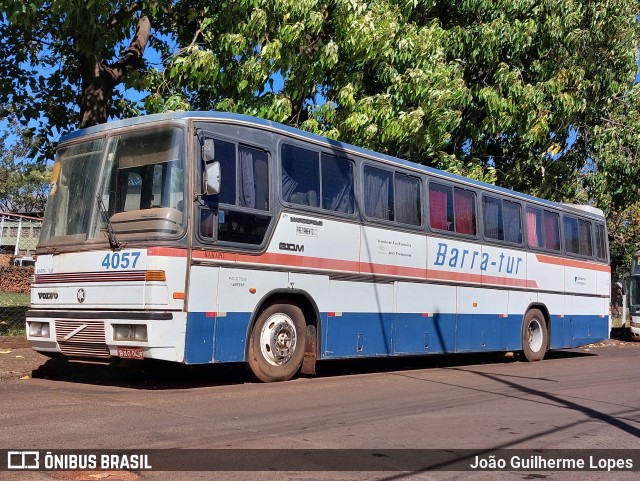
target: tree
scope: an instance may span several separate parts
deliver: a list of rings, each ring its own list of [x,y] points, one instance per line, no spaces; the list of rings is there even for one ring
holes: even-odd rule
[[[327,0],[93,0],[89,3],[70,0],[0,0],[3,13],[0,29],[0,66],[6,74],[0,81],[0,106],[21,112],[23,122],[41,121],[36,130],[52,142],[56,133],[72,125],[85,126],[114,117],[179,109],[212,109],[256,115],[366,147],[558,201],[573,201],[582,195],[611,212],[622,212],[637,199],[637,181],[622,182],[624,172],[635,161],[626,154],[614,155],[616,123],[635,108],[634,84],[640,35],[636,0]],[[141,106],[126,99],[114,87],[119,83],[149,93]],[[162,54],[163,65],[155,69],[142,59],[148,44]]]
[[[640,129],[640,84],[636,84],[625,94],[611,99],[607,107],[603,112],[600,124],[592,128],[589,155],[591,165],[584,175],[588,193],[606,213],[609,225],[612,272],[614,279],[619,279],[629,271],[633,253],[640,248]]]
[[[94,0],[90,2],[67,0],[0,0],[2,14],[0,24],[0,67],[4,74],[0,82],[0,102],[3,117],[11,110],[19,113],[19,117],[24,126],[39,123],[37,129],[40,136],[48,141],[43,152],[33,152],[33,155],[51,158],[56,134],[71,127],[80,128],[106,122],[109,117],[125,116],[137,111],[133,104],[113,89],[126,80],[128,71],[144,68],[143,55],[151,33],[150,15],[154,14],[160,2],[144,2],[109,0]]]
[[[46,167],[44,163],[34,163],[25,157],[31,148],[33,141],[28,131],[21,130],[14,122],[10,122],[10,130],[0,135],[0,211],[7,212],[33,213],[38,214],[43,212],[49,188],[49,180],[51,176],[51,169]]]
[[[154,94],[146,102],[147,110],[186,108],[229,110],[257,115],[426,164],[496,182],[501,185],[560,201],[573,199],[581,188],[582,172],[588,162],[593,130],[602,123],[602,114],[612,100],[631,88],[637,68],[638,22],[635,17],[637,2],[632,0],[600,1],[520,0],[425,1],[285,0],[278,2],[231,0],[210,5],[210,1],[191,2],[190,21],[175,21],[172,29],[182,48],[168,62],[164,71],[154,71],[145,84]],[[285,79],[282,89],[269,88],[278,75]]]

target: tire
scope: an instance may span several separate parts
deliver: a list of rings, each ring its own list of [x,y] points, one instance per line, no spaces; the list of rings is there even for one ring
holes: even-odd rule
[[[303,313],[298,306],[287,304],[273,304],[261,313],[252,329],[249,341],[248,358],[248,364],[253,374],[260,380],[264,382],[273,382],[289,380],[299,371],[303,361],[306,338],[306,325]]]
[[[534,362],[542,360],[546,353],[548,345],[548,332],[545,318],[541,311],[537,309],[530,309],[524,317],[522,328],[522,351],[527,361]]]

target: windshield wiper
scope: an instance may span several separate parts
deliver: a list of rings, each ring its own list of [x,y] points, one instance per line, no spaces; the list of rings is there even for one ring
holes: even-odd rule
[[[102,199],[101,195],[97,195],[96,198],[99,209],[104,219],[107,234],[109,243],[111,249],[116,250],[120,250],[124,244],[118,241],[115,233],[111,224],[107,210]]]

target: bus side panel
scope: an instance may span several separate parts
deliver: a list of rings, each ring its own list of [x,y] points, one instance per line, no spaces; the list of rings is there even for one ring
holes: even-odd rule
[[[547,306],[550,318],[550,349],[570,347],[572,338],[571,313],[573,308],[572,303],[572,296],[567,296],[544,293],[538,295],[540,304]]]
[[[594,269],[579,267],[575,267],[571,265],[567,265],[564,272],[566,293],[573,293],[595,295],[596,293],[596,280],[598,271]]]
[[[518,350],[522,349],[522,325],[523,319],[528,307],[538,301],[538,294],[530,291],[509,291],[508,325],[506,327],[506,346],[508,350]]]
[[[220,279],[218,289],[218,312],[216,320],[214,355],[214,362],[229,362],[244,361],[248,341],[247,336],[250,332],[249,324],[258,304],[264,296],[276,289],[285,289],[289,287],[288,280],[288,273],[263,270],[239,269],[223,267],[220,270]]]
[[[564,291],[564,267],[561,259],[529,252],[527,254],[527,280],[536,283],[537,288],[541,288],[547,291],[556,292],[560,293]]]
[[[187,323],[184,360],[186,364],[192,364],[209,363],[213,361],[213,344],[215,328],[215,317],[204,312],[188,313],[187,319]]]
[[[218,310],[218,303],[219,267],[198,265],[191,267],[190,283],[188,294],[188,312],[186,332],[185,360],[186,364],[213,362],[213,347],[216,318]]]
[[[360,272],[387,275],[399,275],[405,277],[412,277],[420,279],[424,279],[427,273],[427,244],[426,237],[421,235],[363,226],[362,231],[360,251]]]
[[[395,316],[393,312],[393,284],[380,284],[363,282],[331,281],[329,291],[330,306],[336,306],[337,311],[331,311],[323,316],[323,357],[330,358],[390,355],[393,351],[391,338],[392,334],[392,328]]]
[[[455,329],[456,315],[452,307],[456,305],[457,288],[452,286],[429,284],[405,283],[399,282],[396,286],[396,303],[398,311],[394,332],[394,353],[399,354],[440,353],[455,352]]]
[[[602,311],[602,299],[577,296],[573,296],[573,303],[574,313],[572,317],[572,325],[573,331],[572,342],[572,346],[575,347],[599,341],[608,338],[608,317],[596,314]]]
[[[505,350],[507,345],[506,338],[506,330],[502,324],[507,322],[508,290],[459,287],[456,350],[462,352],[492,350]]]
[[[611,292],[611,277],[609,272],[598,271],[596,274],[596,291],[597,295],[610,297]]]

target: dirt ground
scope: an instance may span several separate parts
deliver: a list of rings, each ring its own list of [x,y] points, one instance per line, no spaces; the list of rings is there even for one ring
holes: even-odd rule
[[[33,378],[34,374],[38,377],[46,377],[47,367],[55,362],[47,357],[32,350],[26,338],[18,336],[0,336],[0,380],[27,380]],[[617,328],[612,330],[612,339],[592,344],[579,348],[588,352],[607,346],[613,346],[626,349],[640,349],[640,342],[631,341],[628,328]]]
[[[29,344],[24,337],[14,336],[0,336],[0,380],[11,379],[31,378],[32,372],[45,363],[48,358],[32,350]]]

